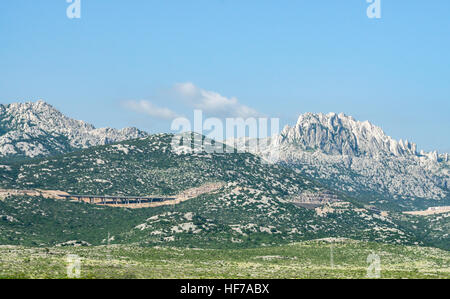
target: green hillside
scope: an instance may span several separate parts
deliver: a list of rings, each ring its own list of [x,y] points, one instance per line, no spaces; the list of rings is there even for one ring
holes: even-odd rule
[[[129,141],[114,145],[96,147],[50,158],[30,160],[25,162],[4,163],[10,167],[0,168],[0,188],[32,189],[36,188],[66,191],[70,193],[105,195],[127,195],[174,194],[192,187],[197,187],[205,183],[218,181],[232,183],[268,191],[276,197],[282,197],[314,186],[288,167],[271,166],[263,164],[258,157],[250,154],[209,154],[203,153],[177,155],[171,149],[171,142],[173,135],[165,134]]]
[[[330,204],[317,211],[297,207],[289,202],[291,197],[306,190],[314,192],[323,188],[311,181],[305,179],[302,174],[288,167],[264,164],[256,156],[247,153],[219,154],[198,153],[177,155],[171,149],[172,135],[161,134],[113,145],[96,147],[55,157],[10,163],[0,168],[1,188],[62,190],[71,193],[107,195],[127,195],[176,194],[191,187],[197,187],[209,182],[223,182],[223,188],[212,194],[206,194],[174,206],[133,210],[119,208],[103,207],[66,201],[23,196],[9,197],[0,202],[0,244],[36,246],[51,246],[74,240],[95,245],[102,245],[109,232],[115,244],[166,245],[212,248],[230,248],[253,247],[328,237],[343,237],[361,240],[403,244],[433,245],[433,240],[421,240],[407,221],[401,222],[390,216],[385,217],[364,208],[354,198]]]

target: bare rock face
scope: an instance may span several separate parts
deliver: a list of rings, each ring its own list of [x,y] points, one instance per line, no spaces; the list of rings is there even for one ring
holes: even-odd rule
[[[336,189],[348,192],[360,191],[384,195],[397,199],[413,199],[418,198],[440,200],[448,200],[450,196],[450,169],[449,154],[418,152],[416,144],[402,140],[398,141],[385,134],[382,129],[367,121],[363,122],[357,121],[352,117],[337,113],[321,114],[306,113],[300,116],[296,125],[292,127],[286,126],[278,136],[272,137],[270,142],[261,142],[270,146],[249,149],[270,161],[269,156],[278,156],[278,162],[284,162],[292,165],[311,177],[315,179],[326,183]],[[228,140],[229,144],[243,145],[249,140]]]
[[[386,155],[403,156],[416,154],[417,146],[407,141],[397,141],[386,135],[381,128],[375,126],[369,122],[360,122],[349,116],[334,113],[326,114],[318,113],[320,114],[307,113],[299,117],[297,124],[293,127],[286,127],[281,134],[281,143],[285,142],[298,145],[306,150],[319,150],[324,153],[334,155],[365,156],[373,157],[379,155]]]
[[[103,145],[146,136],[148,134],[135,128],[128,128],[120,130],[109,128],[96,129],[93,125],[77,120],[72,119],[67,117],[50,105],[42,101],[32,103],[16,103],[8,105],[0,105],[0,157],[35,157],[67,152],[78,149],[87,148],[92,146]]]

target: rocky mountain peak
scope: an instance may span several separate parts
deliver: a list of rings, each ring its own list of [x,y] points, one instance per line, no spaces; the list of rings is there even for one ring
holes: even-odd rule
[[[5,105],[0,105],[0,157],[25,157],[46,156],[52,154],[65,152],[77,149],[123,141],[124,140],[138,138],[146,136],[147,134],[135,128],[128,128],[120,130],[109,128],[96,129],[93,125],[67,117],[51,105],[42,100],[36,102],[16,103]]]
[[[305,113],[298,118],[297,124],[293,127],[286,126],[280,135],[281,143],[287,143],[294,144],[306,150],[319,150],[328,154],[333,154],[355,156],[367,156],[390,155],[400,156],[405,155],[415,155],[417,150],[416,144],[401,140],[397,141],[386,135],[382,129],[367,121],[362,122],[355,119],[342,113],[338,114],[334,113],[322,114],[324,113]]]

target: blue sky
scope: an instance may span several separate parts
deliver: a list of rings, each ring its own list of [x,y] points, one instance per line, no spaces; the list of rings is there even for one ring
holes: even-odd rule
[[[5,0],[0,2],[0,103],[43,99],[71,117],[87,121],[99,127],[106,126],[118,127],[135,126],[153,132],[170,131],[170,117],[177,115],[191,116],[193,108],[203,107],[219,117],[243,111],[281,118],[282,124],[294,124],[299,114],[306,112],[343,112],[360,120],[368,120],[381,127],[391,136],[415,141],[423,149],[450,150],[450,1],[381,0],[382,19],[369,19],[366,14],[368,3],[364,0],[281,1],[257,0],[136,0],[130,1],[108,0],[81,0],[81,19],[69,19],[66,15],[66,0],[39,1],[21,0]],[[197,95],[187,99],[179,94],[187,87]]]

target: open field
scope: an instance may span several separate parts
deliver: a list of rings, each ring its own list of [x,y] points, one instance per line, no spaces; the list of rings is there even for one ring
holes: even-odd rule
[[[75,254],[81,258],[81,278],[367,278],[368,259],[369,254],[376,254],[380,257],[381,278],[450,278],[450,252],[433,248],[403,246],[361,242],[350,240],[318,240],[274,247],[264,247],[252,249],[233,249],[223,250],[201,249],[187,249],[160,247],[148,248],[135,246],[117,245],[93,247],[69,247],[31,248],[12,246],[0,246],[0,278],[67,278],[67,254]]]

